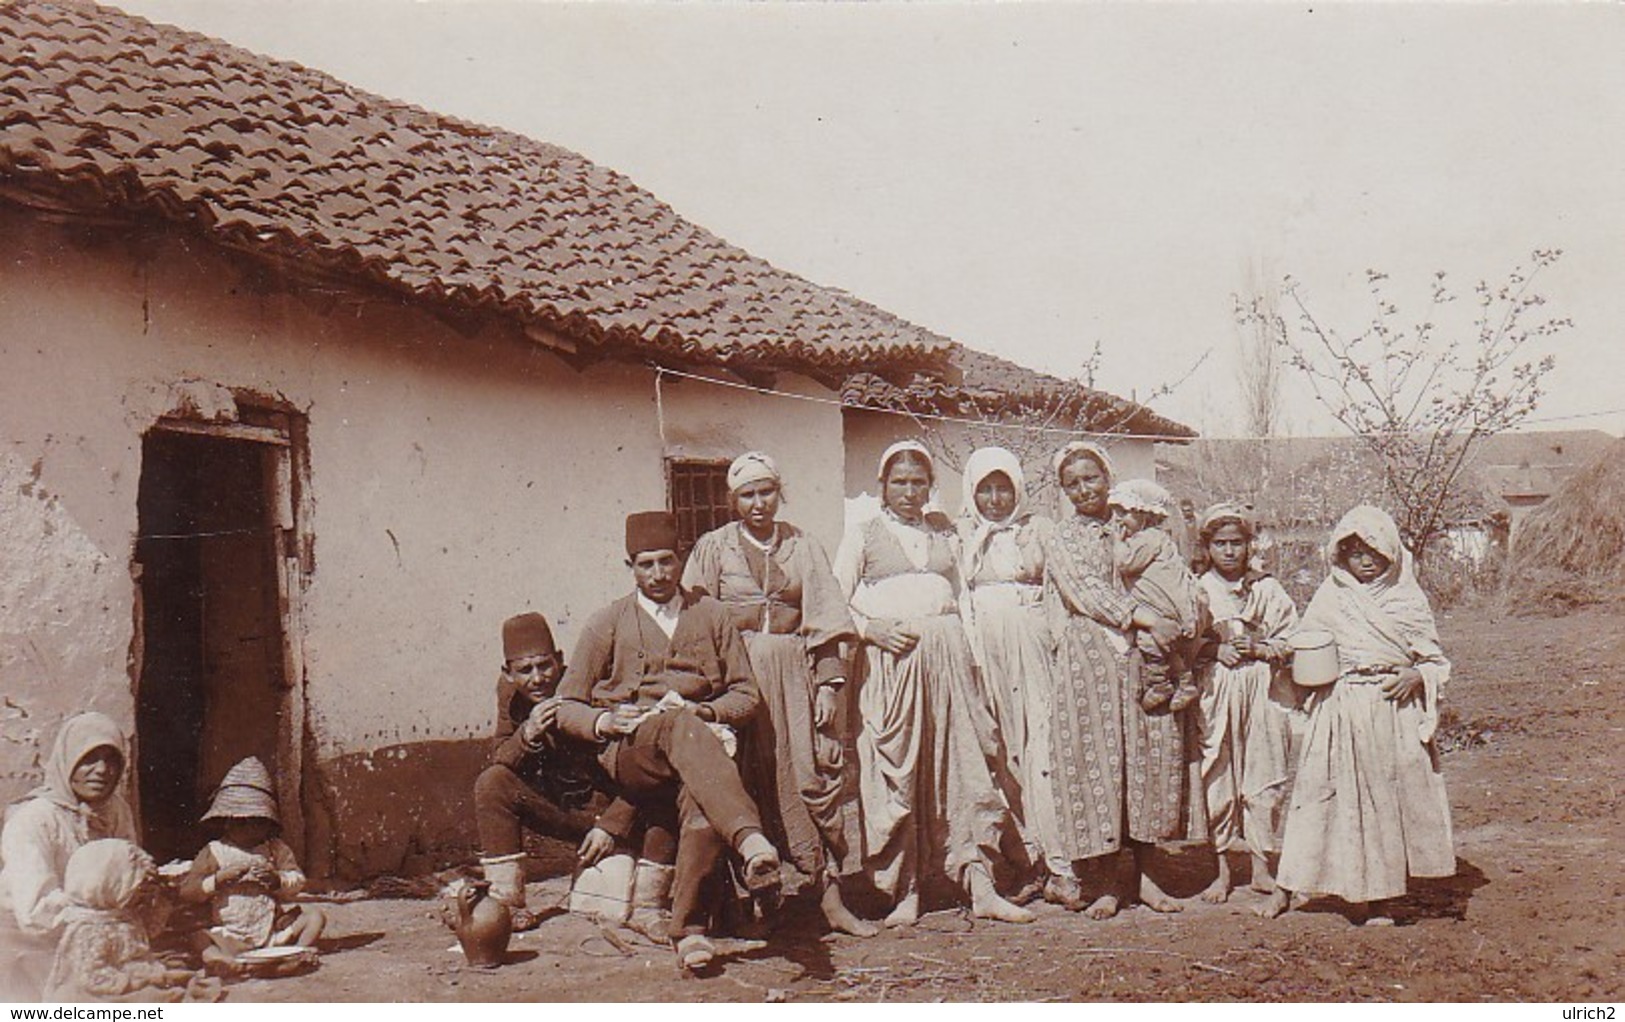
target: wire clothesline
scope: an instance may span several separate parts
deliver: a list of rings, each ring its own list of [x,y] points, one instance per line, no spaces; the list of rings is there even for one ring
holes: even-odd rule
[[[649,363],[656,374],[655,397],[664,431],[664,409],[661,383],[664,376],[669,376],[766,396],[790,399],[811,403],[941,422],[995,429],[1063,435],[1096,437],[1108,441],[1147,440],[1167,442],[1185,439],[1164,433],[1102,432],[1067,427],[1034,425],[876,407],[832,398],[783,391],[772,388],[696,374]],[[1625,408],[1523,420],[1525,425],[1580,420],[1625,414]],[[1233,441],[1264,440],[1322,439],[1318,437],[1273,436],[1254,434],[1238,434],[1227,436],[1203,436],[1199,439]]]
[[[662,406],[661,381],[665,375],[753,393],[764,396],[778,397],[869,412],[996,429],[1065,435],[1097,437],[1109,441],[1135,440],[1139,439],[1165,441],[1183,439],[1166,433],[1147,434],[1120,432],[1104,432],[1064,427],[1031,425],[877,407],[812,395],[801,394],[690,373],[650,363],[656,374],[656,407]]]

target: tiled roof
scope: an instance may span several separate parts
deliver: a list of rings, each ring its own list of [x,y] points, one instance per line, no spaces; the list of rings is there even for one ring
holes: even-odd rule
[[[920,372],[900,384],[868,371],[849,377],[842,391],[843,402],[860,407],[905,410],[971,418],[992,417],[1004,420],[1040,419],[1048,426],[1094,432],[1146,436],[1177,443],[1198,436],[1192,428],[1159,415],[1143,405],[1032,370],[996,356],[955,344],[949,359],[949,382]]]
[[[438,305],[490,311],[559,332],[579,344],[689,360],[849,371],[864,364],[938,365],[948,340],[840,292],[783,272],[692,224],[625,177],[562,148],[370,95],[321,73],[104,7],[70,0],[0,2],[0,185],[73,208],[160,217],[200,231],[222,245],[328,276],[363,279]]]

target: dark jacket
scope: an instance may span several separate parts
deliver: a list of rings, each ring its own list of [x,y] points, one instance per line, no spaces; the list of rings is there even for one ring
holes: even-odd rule
[[[500,676],[497,687],[497,713],[495,739],[489,759],[491,764],[507,767],[520,777],[523,782],[563,809],[581,809],[590,802],[596,790],[613,794],[613,785],[597,765],[593,747],[573,740],[563,734],[557,723],[535,746],[527,745],[520,731],[535,704],[507,676]],[[616,796],[596,820],[596,825],[617,838],[626,839],[636,823],[636,807]]]
[[[600,713],[620,702],[652,707],[669,690],[698,705],[700,718],[739,728],[749,721],[762,701],[751,670],[747,648],[726,606],[711,597],[685,589],[675,631],[670,640],[639,605],[634,592],[594,614],[585,625],[558,691],[563,700],[558,719],[565,733],[589,741],[596,739],[594,727]]]

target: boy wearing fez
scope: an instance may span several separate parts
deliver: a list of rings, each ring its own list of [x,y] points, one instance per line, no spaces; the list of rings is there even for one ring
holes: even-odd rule
[[[532,612],[509,618],[502,626],[504,665],[498,681],[495,742],[489,764],[475,782],[474,797],[476,820],[482,852],[481,866],[493,897],[510,907],[516,931],[533,929],[540,919],[526,909],[523,837],[526,828],[546,836],[579,843],[578,858],[584,866],[594,864],[630,835],[637,818],[636,807],[618,797],[596,818],[587,808],[594,794],[597,771],[589,749],[561,735],[557,721],[560,700],[556,693],[563,665],[545,616]]]
[[[625,798],[667,813],[674,800],[681,823],[676,858],[671,927],[681,968],[693,971],[711,964],[717,952],[706,936],[707,916],[701,897],[702,884],[726,846],[740,855],[746,887],[759,896],[777,893],[781,860],[763,832],[758,810],[745,791],[735,765],[713,725],[736,729],[746,724],[761,704],[745,645],[725,606],[711,597],[681,589],[676,520],[667,512],[640,512],[626,519],[626,552],[635,583],[634,591],[593,615],[586,624],[559,689],[558,723],[565,733],[599,745],[599,762]]]

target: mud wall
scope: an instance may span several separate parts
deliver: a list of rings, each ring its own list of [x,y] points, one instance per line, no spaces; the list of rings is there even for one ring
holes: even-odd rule
[[[492,724],[500,621],[527,608],[550,615],[567,650],[583,616],[630,586],[620,541],[626,512],[666,505],[663,455],[728,457],[747,446],[772,450],[788,467],[798,520],[832,536],[838,524],[842,474],[840,412],[826,405],[668,387],[657,417],[653,372],[641,366],[605,363],[578,372],[529,339],[496,327],[467,336],[422,311],[382,297],[345,296],[325,308],[284,291],[251,288],[235,263],[189,239],[87,235],[0,205],[9,258],[0,267],[0,799],[34,784],[44,743],[64,716],[94,706],[128,725],[133,718],[135,582],[131,578],[142,434],[166,413],[220,420],[235,417],[234,390],[291,405],[308,423],[310,501],[303,524],[315,552],[302,597],[308,863],[313,872],[365,875],[455,854],[474,844],[467,796]],[[781,386],[821,389],[792,377]]]

